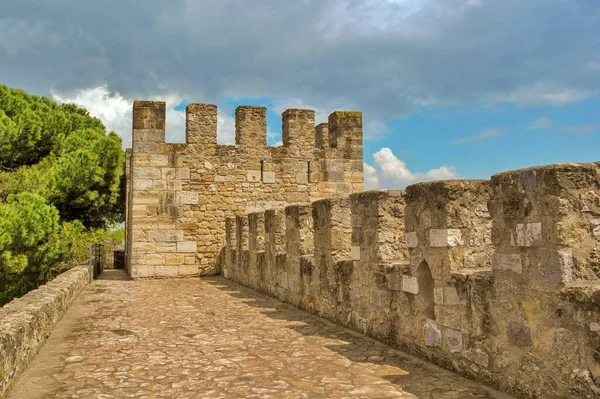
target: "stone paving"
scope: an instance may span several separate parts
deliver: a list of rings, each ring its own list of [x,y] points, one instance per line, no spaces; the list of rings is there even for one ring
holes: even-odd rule
[[[507,396],[416,359],[363,336],[221,278],[129,281],[121,271],[106,271],[103,276],[85,289],[56,328],[38,355],[14,386],[8,398],[340,398],[509,398]]]

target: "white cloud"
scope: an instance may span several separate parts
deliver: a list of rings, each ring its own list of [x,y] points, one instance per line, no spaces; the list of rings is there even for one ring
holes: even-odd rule
[[[9,56],[13,57],[17,56],[20,52],[34,52],[38,49],[44,47],[54,47],[59,46],[62,40],[59,35],[46,24],[41,22],[31,22],[15,18],[0,19],[0,32],[3,32],[0,36],[0,49],[5,51]]]
[[[595,132],[600,130],[600,124],[587,124],[583,125],[569,125],[561,127],[560,130],[566,133],[575,134],[587,134]]]
[[[364,138],[367,140],[371,140],[376,141],[382,139],[386,136],[390,134],[390,129],[386,123],[379,120],[370,119],[369,121],[363,122],[364,126]]]
[[[30,0],[14,2],[0,17],[0,54],[3,83],[45,96],[51,86],[61,93],[104,85],[128,99],[173,92],[198,101],[217,102],[225,98],[252,98],[292,99],[317,110],[317,122],[324,121],[332,109],[356,109],[364,111],[366,125],[409,115],[423,106],[447,106],[469,107],[507,103],[527,106],[568,104],[600,93],[597,23],[600,12],[592,1],[562,0],[524,2],[520,0],[487,1],[483,0],[305,0],[293,3],[270,0],[248,7],[238,0],[168,2],[157,0],[148,0],[143,8],[121,1],[93,2],[82,8],[76,0],[65,0],[44,4]],[[109,8],[120,12],[106,13]]]
[[[363,163],[364,183],[366,190],[370,190],[379,188],[379,183],[378,172],[376,168],[366,163]]]
[[[218,122],[218,129],[217,139],[218,143],[223,144],[235,144],[235,118],[219,108],[217,114]]]
[[[471,142],[484,140],[500,136],[500,135],[504,134],[504,130],[501,128],[495,127],[491,128],[485,129],[478,133],[474,135],[466,137],[460,138],[450,141],[450,144],[456,145],[469,143]]]
[[[131,147],[132,109],[134,99],[125,97],[118,93],[113,93],[105,86],[99,86],[75,91],[67,94],[51,93],[53,99],[58,102],[65,103],[73,103],[88,110],[91,115],[101,120],[109,131],[114,131],[121,136],[125,147]],[[166,126],[166,142],[185,142],[185,126],[186,122],[185,111],[179,111],[174,108],[181,103],[183,99],[181,95],[174,93],[167,93],[162,95],[150,96],[147,100],[155,100],[166,101],[167,105]],[[222,144],[235,144],[235,119],[219,108],[218,113],[218,142]]]
[[[527,129],[534,130],[548,129],[551,125],[551,120],[549,116],[545,115],[535,119],[527,126]]]
[[[414,172],[409,169],[404,161],[397,158],[390,148],[384,147],[373,155],[374,161],[374,165],[364,164],[365,187],[368,189],[379,188],[403,188],[411,184],[424,181],[452,179],[458,178],[458,175],[452,166],[444,166],[424,172]]]
[[[513,104],[524,107],[545,106],[560,106],[585,100],[592,96],[594,93],[588,90],[575,89],[562,84],[550,81],[539,81],[531,84],[521,86],[509,92],[492,94],[488,98],[489,102],[493,103],[502,102]]]
[[[66,103],[72,103],[84,108],[93,116],[101,120],[109,131],[114,131],[122,137],[126,147],[131,146],[132,112],[132,108],[133,100],[125,98],[117,93],[111,93],[106,86],[99,86],[97,87],[84,89],[67,94],[51,93],[52,98],[57,102]]]

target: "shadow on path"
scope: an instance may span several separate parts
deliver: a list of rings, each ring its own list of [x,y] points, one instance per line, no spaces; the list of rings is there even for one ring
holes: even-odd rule
[[[128,281],[132,279],[130,277],[125,270],[117,269],[105,269],[98,277],[96,280],[101,280],[124,281]]]
[[[421,398],[466,398],[495,398],[509,399],[509,396],[434,365],[392,348],[378,341],[297,308],[293,306],[221,277],[207,277],[202,279],[229,296],[240,299],[249,306],[260,308],[261,313],[272,319],[292,321],[288,327],[305,336],[317,336],[344,342],[343,344],[326,344],[326,348],[353,361],[379,365],[381,377],[409,392]]]

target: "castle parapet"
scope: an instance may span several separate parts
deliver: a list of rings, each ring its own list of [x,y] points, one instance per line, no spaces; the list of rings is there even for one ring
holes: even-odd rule
[[[266,108],[255,106],[238,106],[235,111],[235,143],[248,151],[265,150],[267,143],[267,129]]]
[[[158,101],[134,101],[133,108],[133,146],[134,152],[157,152],[158,144],[166,142],[165,141],[166,102]]]
[[[352,195],[348,198],[331,198],[286,208],[286,252],[268,256],[264,271],[256,264],[261,281],[251,282],[249,286],[328,319],[499,388],[526,397],[593,397],[599,390],[600,366],[597,351],[600,327],[598,251],[600,240],[600,164],[555,165],[501,173],[489,180],[460,180],[419,183],[402,190],[371,191]],[[274,228],[276,211],[267,211],[265,218],[267,247],[274,245],[279,230]],[[536,374],[528,374],[533,357],[536,361]],[[243,275],[236,281],[245,282]]]
[[[309,154],[315,147],[315,124],[314,126],[315,113],[313,110],[299,109],[287,109],[282,115],[282,138],[283,146],[289,148],[292,153],[297,152],[305,154]]]
[[[193,103],[186,106],[186,144],[196,146],[205,151],[212,150],[212,152],[217,144],[217,127],[218,123],[217,116],[217,106],[210,104],[199,104]]]
[[[363,161],[363,145],[362,113],[358,111],[337,111],[329,114],[328,123],[329,147],[338,149],[343,155],[344,159],[355,159]]]

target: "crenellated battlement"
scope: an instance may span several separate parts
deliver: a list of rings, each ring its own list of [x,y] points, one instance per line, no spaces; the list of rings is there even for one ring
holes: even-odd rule
[[[314,158],[319,160],[334,159],[362,160],[362,113],[355,111],[335,111],[329,117],[328,122],[315,126],[315,111],[306,109],[286,109],[282,115],[282,147],[267,147],[267,108],[258,106],[238,106],[235,111],[235,148],[239,152],[269,152],[273,154],[282,153]],[[133,137],[134,147],[137,152],[155,152],[168,150],[168,146],[160,147],[156,144],[165,143],[166,102],[158,101],[135,101],[133,109]],[[217,144],[218,109],[216,105],[191,103],[186,108],[186,146],[190,146],[203,153],[215,153],[214,148],[223,147]],[[329,149],[323,152],[313,151],[319,149]]]
[[[217,144],[218,107],[211,104],[189,104],[186,109],[186,143],[165,143],[166,103],[157,101],[135,101],[133,109],[133,148],[128,153],[128,243],[128,264],[133,277],[168,277],[218,273],[218,258],[224,256],[222,244],[225,237],[225,217],[272,207],[304,203],[319,199],[362,191],[362,118],[360,113],[335,111],[331,116],[327,127],[315,128],[315,111],[302,109],[289,109],[282,113],[282,146],[267,147],[267,111],[264,107],[240,106],[235,109],[235,145]],[[335,132],[335,140],[331,140],[327,131]],[[332,141],[335,148],[328,148]]]
[[[453,180],[419,183],[402,190],[363,191],[362,113],[353,111],[334,111],[326,123],[316,124],[313,110],[289,109],[282,114],[282,147],[267,147],[267,111],[265,107],[241,106],[235,110],[236,145],[217,145],[217,106],[208,104],[189,104],[186,110],[186,144],[165,143],[165,102],[135,101],[133,113],[133,148],[127,151],[127,266],[133,278],[160,278],[223,273],[228,278],[431,361],[523,397],[596,397],[600,392],[600,359],[600,163],[558,164],[500,173],[487,180]]]
[[[415,184],[403,190],[372,191],[289,206],[228,219],[227,228],[245,232],[224,245],[232,250],[221,266],[225,277],[456,371],[523,397],[595,397],[599,392],[600,364],[596,351],[600,343],[600,268],[600,163],[552,165],[500,173],[487,180],[450,180]],[[534,358],[536,373],[529,373]]]

